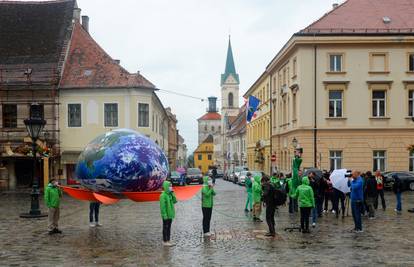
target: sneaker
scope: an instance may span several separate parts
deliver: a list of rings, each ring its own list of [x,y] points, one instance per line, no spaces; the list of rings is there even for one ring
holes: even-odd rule
[[[56,233],[54,230],[51,230],[47,232],[49,233],[47,234],[52,235]]]
[[[171,247],[176,245],[176,244],[170,241],[168,241],[168,242],[169,245],[167,245]]]
[[[55,233],[62,234],[62,231],[56,228],[55,230],[54,228]]]
[[[312,227],[315,228],[316,224],[317,223],[312,223]]]
[[[368,218],[371,220],[375,219],[375,216],[372,216]]]
[[[170,243],[168,242],[163,242],[163,246],[169,247],[170,245]]]
[[[323,210],[323,213],[327,213],[328,211],[327,210]]]
[[[335,214],[336,213],[335,210],[332,210],[332,213]]]
[[[98,222],[96,222],[95,226],[100,227],[103,225]]]
[[[274,237],[275,235],[276,234],[272,233],[269,232],[264,235],[267,237]]]
[[[260,218],[256,218],[255,221],[258,222],[263,222]]]
[[[90,223],[89,225],[90,227],[94,227],[97,226],[93,223]]]
[[[356,233],[363,233],[363,230],[359,229],[354,232]]]
[[[204,237],[210,237],[211,235],[211,233],[209,232],[205,233],[204,232]]]

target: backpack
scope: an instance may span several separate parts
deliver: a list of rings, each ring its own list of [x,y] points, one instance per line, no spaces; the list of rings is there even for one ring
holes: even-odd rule
[[[275,204],[278,206],[284,205],[286,203],[287,197],[286,191],[282,189],[275,189],[274,197],[275,201]]]

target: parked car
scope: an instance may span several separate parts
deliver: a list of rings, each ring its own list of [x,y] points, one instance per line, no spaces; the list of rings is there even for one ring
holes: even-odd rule
[[[217,177],[215,178],[223,178],[223,170],[217,169]]]
[[[182,186],[186,184],[185,174],[182,174],[176,171],[172,171],[170,175],[169,179],[173,185],[180,185]]]
[[[397,174],[401,181],[403,185],[404,190],[409,190],[414,191],[414,174],[409,172],[401,171],[388,171],[390,172],[385,172],[383,173],[384,179],[384,188],[387,189],[392,189],[393,183],[394,185],[394,179],[391,177],[395,174]]]
[[[195,182],[202,184],[203,182],[203,176],[201,170],[197,168],[188,168],[187,171],[186,179],[186,183],[189,184]]]
[[[224,176],[224,180],[229,181],[231,181],[232,171],[233,170],[227,169]]]
[[[247,178],[247,173],[250,172],[252,175],[252,177],[258,176],[263,177],[264,173],[260,171],[245,171],[241,171],[239,176],[238,183],[239,185],[243,185],[245,184],[246,176]]]
[[[243,171],[247,171],[249,170],[247,166],[236,166],[234,169],[232,180],[233,183],[238,183],[238,180],[241,172]]]

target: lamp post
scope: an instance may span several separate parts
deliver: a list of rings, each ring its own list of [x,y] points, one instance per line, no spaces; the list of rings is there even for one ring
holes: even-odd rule
[[[295,150],[298,146],[298,141],[295,136],[292,140],[292,145]]]
[[[23,120],[29,135],[32,141],[33,160],[32,175],[32,182],[31,203],[31,207],[29,213],[25,213],[20,215],[20,217],[25,218],[34,218],[45,217],[48,215],[41,212],[39,202],[39,198],[40,194],[39,189],[40,180],[38,176],[36,176],[36,160],[37,162],[36,153],[36,143],[46,123],[46,122],[42,117],[41,110],[41,106],[37,103],[32,103],[30,107],[30,118]]]

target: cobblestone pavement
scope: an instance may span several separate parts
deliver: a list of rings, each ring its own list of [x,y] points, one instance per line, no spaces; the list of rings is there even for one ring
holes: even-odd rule
[[[296,232],[285,232],[284,228],[299,220],[299,215],[289,216],[286,208],[282,207],[276,217],[278,235],[273,239],[263,237],[267,228],[265,223],[253,223],[243,212],[245,196],[244,188],[218,179],[216,198],[212,221],[213,236],[209,239],[203,239],[201,233],[201,213],[199,196],[189,201],[176,204],[177,216],[172,228],[172,240],[178,245],[170,248],[163,247],[161,243],[161,223],[158,203],[136,203],[125,200],[113,205],[100,208],[102,228],[90,228],[88,224],[88,203],[65,197],[62,204],[60,224],[64,234],[49,236],[46,232],[46,219],[37,219],[31,220],[18,218],[19,213],[27,211],[29,204],[28,196],[21,194],[0,194],[0,266],[242,266],[398,266],[414,266],[414,233],[413,228],[414,214],[403,212],[402,216],[394,213],[394,196],[390,193],[385,194],[389,208],[384,212],[379,210],[375,220],[364,219],[364,233],[360,234],[350,233],[353,226],[352,217],[336,219],[334,215],[330,214],[320,219],[317,226],[309,236]],[[405,211],[410,207],[414,207],[414,193],[406,192],[403,196],[403,206]]]

